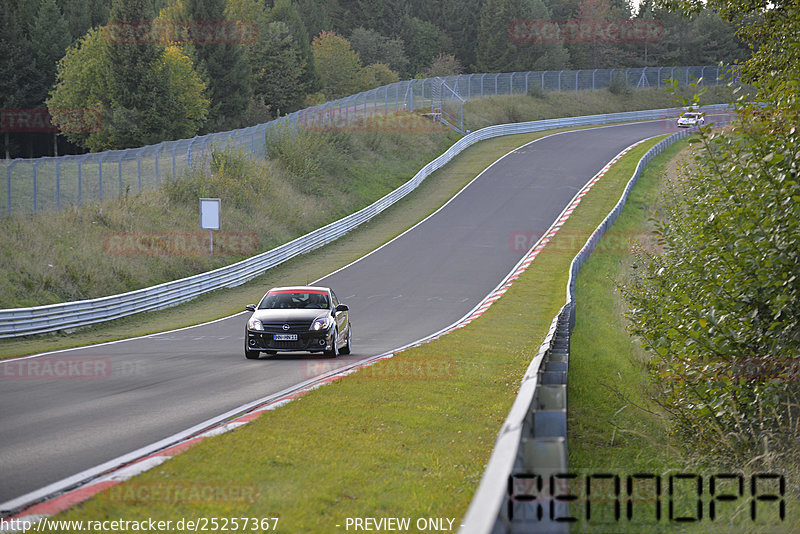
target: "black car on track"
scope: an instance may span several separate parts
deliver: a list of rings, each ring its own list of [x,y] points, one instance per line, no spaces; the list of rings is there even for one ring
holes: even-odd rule
[[[273,355],[279,352],[294,351],[323,352],[327,355],[334,357],[338,354],[349,354],[351,350],[351,329],[348,306],[340,302],[331,288],[310,286],[272,288],[266,293],[258,305],[248,305],[245,310],[254,312],[247,322],[245,330],[244,351],[247,359],[257,359],[261,352]]]

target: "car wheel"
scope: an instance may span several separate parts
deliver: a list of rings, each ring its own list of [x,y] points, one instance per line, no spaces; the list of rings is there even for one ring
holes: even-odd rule
[[[245,347],[244,351],[246,359],[258,359],[260,355],[260,351],[252,351]]]
[[[324,353],[327,356],[335,358],[338,354],[337,339],[338,335],[338,331],[334,330],[332,346],[331,350],[325,350]]]
[[[345,347],[341,348],[339,352],[343,355],[349,355],[351,352],[351,343],[352,327],[350,326],[349,325],[348,330],[347,339]]]

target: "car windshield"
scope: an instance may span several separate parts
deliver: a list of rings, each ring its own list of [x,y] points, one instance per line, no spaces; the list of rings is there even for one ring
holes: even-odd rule
[[[695,113],[686,113],[682,116],[685,118],[691,119],[695,119],[699,117],[699,114]]]
[[[329,300],[326,292],[318,291],[270,291],[262,300],[258,307],[260,309],[329,309]]]

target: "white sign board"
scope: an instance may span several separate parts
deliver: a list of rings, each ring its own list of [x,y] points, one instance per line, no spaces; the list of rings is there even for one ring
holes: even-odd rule
[[[220,227],[220,198],[200,198],[201,226],[203,229],[218,230]]]

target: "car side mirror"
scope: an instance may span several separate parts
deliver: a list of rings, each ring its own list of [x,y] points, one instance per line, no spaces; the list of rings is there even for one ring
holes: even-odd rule
[[[256,310],[256,305],[254,304],[247,304],[245,308],[246,311],[255,312]]]
[[[335,312],[349,311],[349,307],[347,305],[343,304],[339,304],[335,309]]]

